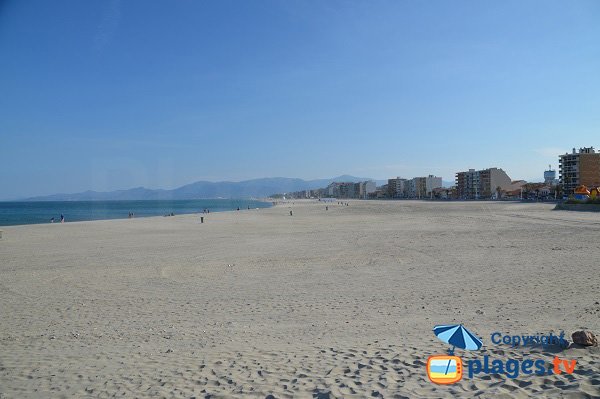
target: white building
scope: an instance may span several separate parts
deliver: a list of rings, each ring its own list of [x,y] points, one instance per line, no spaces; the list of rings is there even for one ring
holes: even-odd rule
[[[427,196],[431,195],[434,189],[443,187],[442,186],[442,179],[441,177],[437,177],[433,175],[430,175],[425,178],[426,192]]]
[[[375,182],[371,181],[365,181],[359,183],[359,198],[363,199],[367,199],[369,196],[369,194],[374,193],[376,190],[376,186]]]

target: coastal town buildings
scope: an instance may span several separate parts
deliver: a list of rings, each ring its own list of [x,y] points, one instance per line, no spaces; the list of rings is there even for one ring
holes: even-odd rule
[[[362,199],[366,199],[370,197],[368,196],[376,191],[376,185],[374,181],[365,181],[363,182],[356,183],[358,184],[358,194],[359,194],[358,198]]]
[[[422,198],[426,197],[426,177],[416,177],[409,180],[408,189],[408,197],[413,198]]]
[[[425,188],[426,194],[427,196],[431,196],[433,192],[434,189],[440,188],[443,186],[441,177],[437,177],[433,175],[428,175],[425,179]]]
[[[600,186],[600,154],[595,151],[594,147],[584,147],[577,151],[574,147],[571,153],[567,153],[559,156],[559,179],[564,195],[571,195],[578,186],[583,185],[590,187]]]
[[[389,198],[402,198],[406,197],[408,180],[400,177],[395,177],[397,178],[388,179],[387,190]]]
[[[511,178],[500,168],[493,167],[488,169],[478,170],[470,169],[467,171],[456,173],[456,185],[458,198],[465,199],[474,199],[497,198],[500,191],[506,190],[507,191],[513,188]]]
[[[434,189],[437,188],[442,187],[442,178],[431,175],[424,177],[415,177],[411,179],[398,178],[388,179],[388,194],[389,198],[418,198],[431,197]]]
[[[333,182],[327,186],[325,190],[326,194],[325,196],[334,198],[347,199],[367,199],[371,193],[376,192],[376,184],[372,181],[357,182],[359,183],[349,182]]]

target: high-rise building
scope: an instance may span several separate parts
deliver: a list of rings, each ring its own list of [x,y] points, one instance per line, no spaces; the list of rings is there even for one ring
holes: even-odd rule
[[[349,182],[333,182],[326,187],[326,196],[347,199],[359,198],[364,199],[368,198],[368,194],[375,192],[376,188],[375,182],[371,181],[364,181],[359,183]]]
[[[443,187],[442,186],[442,179],[441,177],[437,177],[433,175],[430,175],[425,178],[426,186],[426,194],[427,196],[431,196],[434,189]]]
[[[414,177],[408,181],[407,188],[407,196],[411,198],[423,198],[427,196],[426,189],[426,177]]]
[[[366,199],[369,198],[369,194],[374,193],[376,190],[376,185],[374,181],[365,181],[357,183],[358,187],[358,198],[362,199]]]
[[[425,177],[415,177],[411,179],[404,179],[399,177],[391,179],[388,179],[388,196],[392,198],[423,198],[431,196],[433,189],[442,187],[442,178],[432,175]]]
[[[589,187],[596,187],[600,186],[600,153],[596,153],[593,147],[584,147],[577,151],[574,147],[571,153],[567,153],[559,156],[559,180],[564,193],[568,195],[572,194],[579,185],[585,185]]]
[[[556,171],[552,169],[551,165],[547,165],[549,166],[548,170],[544,171],[544,183],[547,185],[555,185],[556,183]]]
[[[501,168],[491,168],[480,170],[469,169],[469,171],[461,172],[456,173],[456,180],[457,194],[459,198],[470,199],[494,198],[498,196],[498,191],[509,190],[511,187],[511,179]]]
[[[388,179],[388,196],[392,198],[402,198],[407,196],[407,179],[402,179],[404,178],[396,177],[398,178]]]

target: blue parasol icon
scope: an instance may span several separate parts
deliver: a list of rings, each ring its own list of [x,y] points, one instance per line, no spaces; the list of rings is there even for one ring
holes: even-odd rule
[[[460,324],[458,325],[439,325],[434,327],[433,331],[440,340],[453,346],[448,351],[449,355],[453,356],[455,347],[468,350],[476,350],[482,347],[482,341]],[[450,360],[446,369],[446,374],[450,365]]]

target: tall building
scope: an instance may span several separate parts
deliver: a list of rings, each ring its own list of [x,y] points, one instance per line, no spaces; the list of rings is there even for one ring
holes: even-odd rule
[[[564,193],[568,195],[573,194],[574,190],[580,185],[585,185],[589,187],[596,187],[600,186],[600,153],[596,153],[593,147],[584,147],[577,151],[574,147],[571,154],[567,153],[559,156],[559,180]]]
[[[364,181],[359,183],[347,182],[333,182],[327,186],[326,191],[327,196],[343,199],[351,199],[356,198],[367,199],[369,194],[375,192],[376,188],[375,182],[371,181]]]
[[[544,183],[547,185],[555,185],[556,183],[556,171],[552,169],[551,165],[547,165],[549,166],[548,170],[544,171]]]
[[[402,178],[398,177],[393,179],[388,179],[388,193],[389,197],[394,198],[402,198],[407,196],[407,179]]]
[[[413,198],[422,198],[427,196],[426,187],[426,177],[415,177],[408,181],[407,196]]]
[[[426,194],[427,196],[431,196],[433,192],[434,189],[443,187],[442,186],[442,179],[441,177],[437,177],[433,175],[430,175],[425,178],[426,186]]]
[[[362,199],[366,199],[369,198],[369,194],[374,193],[376,190],[376,185],[374,181],[365,181],[357,183],[358,187],[358,198]]]
[[[459,198],[472,199],[495,198],[498,194],[498,190],[509,190],[511,187],[511,179],[501,168],[491,168],[480,170],[469,169],[469,171],[461,172],[456,173],[456,178],[457,194]]]

